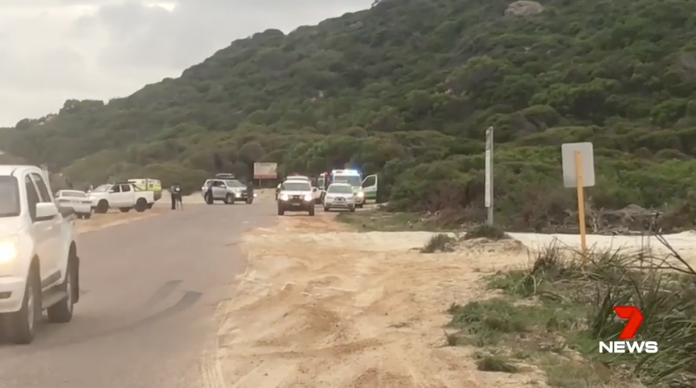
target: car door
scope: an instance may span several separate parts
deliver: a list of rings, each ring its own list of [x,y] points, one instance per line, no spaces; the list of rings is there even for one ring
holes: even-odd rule
[[[378,175],[368,175],[362,182],[362,189],[365,195],[365,199],[376,199],[377,194],[378,182]]]
[[[38,203],[48,203],[53,202],[47,186],[41,176],[36,173],[30,173],[25,176],[25,184],[29,206],[30,209],[35,209],[32,213],[32,222],[33,233],[36,243],[36,252],[39,257],[42,287],[42,289],[60,280],[60,274],[57,267],[59,255],[61,250],[60,243],[60,239],[61,231],[60,226],[61,220],[60,216],[53,217],[45,219],[40,219],[36,217],[35,208]]]
[[[222,181],[213,181],[213,195],[214,199],[223,199],[225,198],[227,193],[226,191],[226,187]]]
[[[119,201],[122,203],[122,207],[130,207],[134,206],[135,202],[135,193],[132,186],[127,184],[120,184],[120,197]]]

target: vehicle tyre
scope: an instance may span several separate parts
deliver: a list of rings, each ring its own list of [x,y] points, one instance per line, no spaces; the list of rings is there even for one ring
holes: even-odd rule
[[[356,207],[359,208],[363,208],[364,204],[357,204]]]
[[[231,194],[227,194],[224,201],[226,205],[227,204],[230,205],[235,203],[235,199]]]
[[[27,281],[24,297],[21,309],[14,313],[9,314],[10,330],[10,338],[13,343],[18,344],[29,344],[33,341],[35,333],[35,328],[41,317],[42,310],[41,303],[41,296],[40,277],[38,265],[32,265]]]
[[[143,198],[139,198],[136,202],[135,206],[134,207],[137,212],[143,212],[147,210],[147,201]]]
[[[315,214],[315,208],[312,203],[312,205],[309,209],[309,216],[314,216]]]
[[[253,199],[247,199],[246,202],[248,204],[253,204]]]
[[[355,206],[351,207],[349,209],[350,212],[355,212],[356,210]]]
[[[148,203],[147,205],[147,209],[152,209],[154,205],[154,203]]]
[[[328,207],[324,206],[324,211],[326,212],[330,211],[330,207]]]
[[[283,216],[285,211],[284,210],[281,206],[278,206],[278,210],[277,214],[281,216]]]
[[[105,200],[100,200],[97,205],[96,210],[95,208],[95,213],[104,214],[108,212],[109,206],[108,202]]]
[[[86,213],[82,215],[82,218],[85,219],[90,219],[91,217],[91,213]]]
[[[68,266],[65,279],[61,286],[68,296],[63,300],[57,303],[52,306],[48,307],[47,312],[49,322],[54,323],[66,323],[72,320],[74,305],[78,291],[77,276],[78,278],[77,272],[78,270],[76,258],[71,251],[71,256],[68,260]]]
[[[126,213],[130,211],[131,209],[132,208],[125,207],[123,208],[119,208],[119,209],[122,213]]]

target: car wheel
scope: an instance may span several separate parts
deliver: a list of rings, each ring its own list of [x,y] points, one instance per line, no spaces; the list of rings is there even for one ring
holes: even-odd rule
[[[359,204],[355,206],[358,208],[363,208],[363,204]]]
[[[152,209],[154,205],[154,203],[151,203],[147,204],[147,209]]]
[[[32,265],[27,281],[24,297],[20,310],[14,313],[9,314],[10,328],[10,337],[12,342],[16,344],[30,344],[34,338],[36,325],[41,317],[42,308],[41,305],[41,296],[40,277],[38,269],[38,265]]]
[[[356,210],[357,209],[353,206],[354,207],[350,207],[349,210],[351,212],[355,212]]]
[[[278,215],[283,216],[284,214],[284,210],[283,208],[279,206],[277,212]]]
[[[235,199],[234,198],[231,194],[227,194],[224,201],[225,201],[226,204],[233,204],[235,203]]]
[[[90,219],[91,217],[91,213],[85,213],[87,214],[83,214],[82,217],[84,219]]]
[[[96,213],[104,214],[108,212],[109,206],[108,202],[105,200],[100,200],[97,205],[96,209],[95,210]]]
[[[135,206],[135,210],[138,212],[143,212],[147,210],[147,201],[143,198],[139,198],[136,202]]]
[[[312,203],[312,207],[309,208],[309,216],[314,216],[315,214],[315,208]]]
[[[66,271],[66,276],[61,288],[65,291],[67,295],[65,299],[57,303],[52,306],[48,307],[47,312],[49,322],[54,323],[65,323],[72,320],[75,300],[75,296],[77,295],[77,269],[75,264],[75,260],[72,256],[68,261],[68,267]]]
[[[325,206],[324,207],[324,211],[327,212],[331,209],[330,208]]]
[[[247,204],[251,204],[253,203],[253,199],[247,199],[246,202]]]

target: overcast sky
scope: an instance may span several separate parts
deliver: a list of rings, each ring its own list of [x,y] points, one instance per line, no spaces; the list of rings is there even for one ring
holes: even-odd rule
[[[184,69],[205,59],[234,40],[271,28],[277,28],[287,33],[301,25],[316,24],[322,20],[369,7],[374,0],[176,0],[172,2],[105,0],[0,0],[0,126],[12,126],[22,118],[37,118],[59,110],[66,99],[107,99],[129,95],[148,83],[156,82],[165,77],[178,77]]]

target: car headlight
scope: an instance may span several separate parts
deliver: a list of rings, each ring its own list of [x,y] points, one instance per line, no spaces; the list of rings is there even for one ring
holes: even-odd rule
[[[16,259],[19,253],[18,250],[18,238],[10,238],[6,239],[0,240],[0,264],[5,264],[11,262]]]
[[[361,198],[362,197],[364,197],[364,192],[358,192],[356,195]]]
[[[242,196],[242,193],[240,192],[235,192],[235,196],[238,197],[238,198]]]
[[[304,200],[307,201],[312,201],[313,199],[313,195],[309,194],[307,194],[306,196],[305,194]]]
[[[279,199],[283,201],[287,201],[289,198],[287,194],[280,194],[279,197]]]

